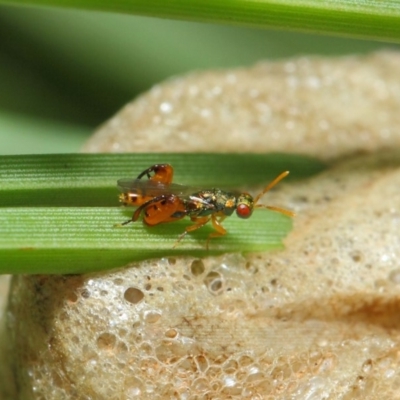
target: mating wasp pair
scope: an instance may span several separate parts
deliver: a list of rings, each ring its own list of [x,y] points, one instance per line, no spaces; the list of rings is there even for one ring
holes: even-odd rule
[[[168,164],[156,164],[141,172],[136,179],[120,179],[117,183],[119,188],[122,192],[119,197],[120,201],[125,205],[137,207],[131,219],[122,223],[122,225],[137,221],[143,213],[143,223],[150,226],[177,221],[185,217],[189,217],[193,223],[179,236],[175,246],[189,233],[201,228],[210,221],[215,231],[208,236],[207,247],[210,239],[225,235],[227,231],[222,225],[223,220],[235,212],[239,218],[249,218],[255,208],[266,208],[293,217],[295,213],[279,207],[257,204],[261,197],[290,173],[287,171],[283,172],[278,176],[259,194],[254,198],[248,193],[231,192],[215,188],[199,190],[188,186],[173,183],[173,167]]]

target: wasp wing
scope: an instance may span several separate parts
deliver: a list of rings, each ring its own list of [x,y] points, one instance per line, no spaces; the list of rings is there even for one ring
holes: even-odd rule
[[[150,180],[132,179],[121,179],[117,181],[118,188],[124,193],[134,193],[138,194],[142,196],[154,196],[152,197],[160,196],[166,194],[173,194],[179,196],[188,196],[196,190],[188,186],[176,184],[164,184],[159,182],[155,182]]]

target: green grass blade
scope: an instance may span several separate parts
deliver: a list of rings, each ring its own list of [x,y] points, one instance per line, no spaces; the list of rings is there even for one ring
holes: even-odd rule
[[[285,0],[177,0],[119,0],[113,1],[95,0],[15,0],[11,2],[2,0],[0,3],[18,5],[45,5],[124,13],[128,13],[158,17],[233,24],[266,28],[292,29],[330,34],[336,34],[400,42],[400,2],[396,0]]]
[[[291,174],[287,179],[298,179],[309,176],[322,170],[325,166],[320,161],[306,156],[282,154],[178,154],[166,153],[142,154],[62,154],[52,155],[6,156],[0,157],[0,207],[29,206],[114,206],[118,204],[116,183],[119,178],[134,178],[145,169],[156,163],[171,163],[175,169],[174,182],[202,188],[237,188],[243,186],[266,184],[282,171],[290,170]]]
[[[258,209],[248,221],[234,217],[227,218],[223,225],[229,230],[226,236],[211,241],[209,250],[206,249],[206,240],[213,227],[207,226],[187,235],[177,248],[172,247],[190,221],[180,221],[148,228],[139,221],[122,227],[117,225],[131,218],[134,209],[119,207],[116,180],[122,177],[135,177],[144,169],[157,162],[169,162],[175,167],[176,175],[174,181],[202,187],[226,187],[237,188],[241,186],[265,185],[281,171],[292,169],[292,179],[307,177],[321,171],[325,166],[317,160],[299,155],[276,154],[73,154],[57,155],[11,156],[0,157],[0,273],[81,273],[124,266],[130,262],[149,258],[184,255],[203,256],[228,252],[254,252],[265,251],[282,247],[282,240],[291,229],[292,219],[277,213]]]
[[[186,236],[174,250],[173,246],[178,237],[191,222],[184,221],[147,228],[139,222],[124,226],[115,225],[128,219],[132,214],[118,207],[58,208],[22,208],[0,208],[0,273],[80,273],[120,267],[129,263],[149,258],[179,256],[177,255],[200,256],[214,255],[229,252],[256,252],[282,248],[281,242],[291,228],[291,218],[266,210],[257,210],[249,221],[234,217],[227,219],[224,225],[228,230],[228,235],[211,240],[209,250],[205,247],[208,234],[212,231],[211,227],[206,227]]]

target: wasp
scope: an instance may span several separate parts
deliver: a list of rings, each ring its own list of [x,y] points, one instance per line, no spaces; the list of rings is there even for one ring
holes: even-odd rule
[[[295,213],[279,207],[257,204],[261,197],[289,174],[289,171],[284,171],[265,187],[263,191],[254,198],[248,193],[231,192],[215,188],[202,190],[197,190],[189,186],[172,183],[174,170],[170,164],[155,164],[138,175],[136,179],[121,179],[116,183],[121,192],[119,199],[125,205],[137,207],[131,219],[122,223],[122,225],[137,221],[143,213],[143,223],[150,227],[163,223],[167,223],[179,220],[185,217],[189,217],[193,223],[180,235],[174,247],[189,233],[201,228],[210,221],[215,231],[208,236],[206,248],[211,239],[225,235],[227,231],[222,225],[223,220],[235,212],[238,217],[246,219],[251,216],[255,208],[266,208],[293,217]]]

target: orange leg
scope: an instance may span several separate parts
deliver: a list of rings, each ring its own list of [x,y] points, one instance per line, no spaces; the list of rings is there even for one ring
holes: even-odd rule
[[[142,177],[147,176],[150,181],[159,182],[164,184],[168,184],[172,183],[173,177],[173,167],[168,164],[155,164],[142,172],[138,175],[137,179],[141,179]]]
[[[149,179],[136,183],[134,190],[130,190],[127,188],[119,197],[120,202],[125,205],[140,206],[146,203],[154,198],[154,195],[151,195],[151,188],[159,184],[168,185],[172,183],[173,175],[173,169],[171,165],[167,164],[156,164],[145,170],[136,178],[136,182],[140,180],[145,176]]]
[[[210,217],[192,217],[191,219],[195,224],[188,227],[185,230],[178,238],[173,247],[174,248],[178,245],[181,240],[189,233],[194,231],[202,227],[206,224],[207,224],[210,219]]]
[[[206,247],[207,251],[209,247],[209,243],[212,238],[224,236],[227,232],[227,231],[221,224],[226,217],[225,215],[218,216],[217,214],[213,214],[211,218],[212,224],[214,228],[217,231],[210,234],[207,239]]]

